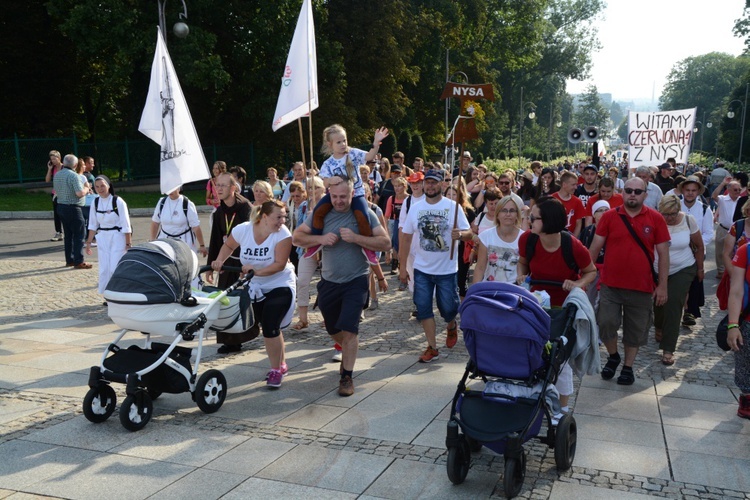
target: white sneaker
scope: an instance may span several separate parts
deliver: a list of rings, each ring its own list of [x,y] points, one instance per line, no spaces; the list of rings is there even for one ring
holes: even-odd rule
[[[56,232],[53,238],[50,239],[50,241],[59,241],[63,240],[63,234],[59,232]]]
[[[341,362],[342,360],[342,351],[335,350],[333,355],[332,357],[332,361],[335,362]]]

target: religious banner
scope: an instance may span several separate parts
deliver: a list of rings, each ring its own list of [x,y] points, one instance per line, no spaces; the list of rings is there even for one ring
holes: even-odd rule
[[[667,158],[674,158],[677,163],[687,163],[691,145],[695,123],[696,108],[679,110],[655,112],[629,112],[628,123],[628,152],[629,166],[632,168],[640,166],[658,166],[666,162]]]
[[[449,145],[455,142],[462,142],[478,138],[479,136],[476,128],[475,121],[476,116],[481,113],[481,108],[476,101],[479,99],[495,100],[493,88],[491,84],[461,84],[448,81],[445,86],[440,99],[456,98],[459,99],[461,106],[461,111],[459,116],[450,135],[446,140],[446,144]]]

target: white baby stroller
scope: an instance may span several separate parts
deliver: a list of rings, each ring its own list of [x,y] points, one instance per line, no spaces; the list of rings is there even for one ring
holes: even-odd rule
[[[110,382],[125,383],[127,396],[120,406],[120,421],[127,430],[141,430],[151,419],[154,399],[163,393],[181,393],[189,391],[200,409],[206,413],[216,412],[222,405],[227,393],[227,382],[221,371],[210,369],[197,378],[204,339],[208,330],[242,331],[253,327],[252,308],[237,296],[227,297],[250,280],[251,274],[245,276],[228,288],[210,297],[193,297],[189,283],[199,274],[197,255],[183,242],[178,240],[158,240],[133,247],[121,259],[105,291],[109,316],[122,330],[113,343],[109,344],[102,355],[100,365],[91,367],[88,384],[90,388],[83,401],[83,413],[90,422],[104,422],[115,410],[116,396]],[[146,335],[143,347],[133,345],[122,349],[118,344],[130,330]],[[193,341],[197,336],[198,345],[194,348],[178,346],[180,342]],[[168,342],[152,342],[151,335],[163,336]],[[195,356],[195,365],[191,366],[191,356]]]

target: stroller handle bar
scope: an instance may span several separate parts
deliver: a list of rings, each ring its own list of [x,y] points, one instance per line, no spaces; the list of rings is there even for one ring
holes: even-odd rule
[[[529,285],[539,285],[556,286],[561,287],[563,286],[563,282],[558,281],[546,280],[542,280],[530,279],[532,280],[528,280]]]
[[[222,266],[222,271],[233,272],[241,273],[242,272],[242,268],[241,267],[229,266]],[[203,274],[204,273],[212,270],[213,269],[211,265],[204,265],[199,268],[199,274]]]

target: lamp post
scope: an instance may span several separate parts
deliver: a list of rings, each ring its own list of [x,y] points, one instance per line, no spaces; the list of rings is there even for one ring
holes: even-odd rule
[[[521,164],[522,150],[522,136],[524,121],[525,107],[529,106],[531,110],[528,115],[529,119],[534,119],[536,106],[533,102],[523,102],[523,87],[521,87],[521,99],[520,112],[519,135],[519,170],[522,168]]]
[[[185,38],[189,33],[189,27],[183,20],[187,20],[187,8],[184,0],[181,0],[183,12],[179,14],[179,20],[173,27],[173,33],[179,38]],[[167,37],[166,32],[165,8],[166,4],[166,0],[157,0],[159,17],[159,24],[164,40],[165,46]]]
[[[550,107],[550,115],[549,126],[548,139],[547,144],[548,148],[547,162],[551,161],[551,146],[553,131],[553,115],[554,107],[551,102]],[[559,120],[555,123],[555,127],[559,128],[563,124]]]
[[[745,121],[747,103],[748,91],[750,88],[750,83],[747,83],[745,95],[744,102],[737,99],[730,101],[728,105],[730,106],[735,102],[739,104],[742,108],[741,125],[741,131],[739,151],[738,158],[738,165],[742,164],[741,163],[742,152],[744,135]],[[727,111],[727,117],[731,119],[734,118],[735,114],[733,110]]]
[[[696,120],[694,124],[693,133],[691,137],[691,145],[690,149],[692,152],[694,148],[694,144],[695,134],[697,134],[699,130],[703,131],[702,130],[703,123],[699,120]],[[698,125],[702,125],[699,128]]]

